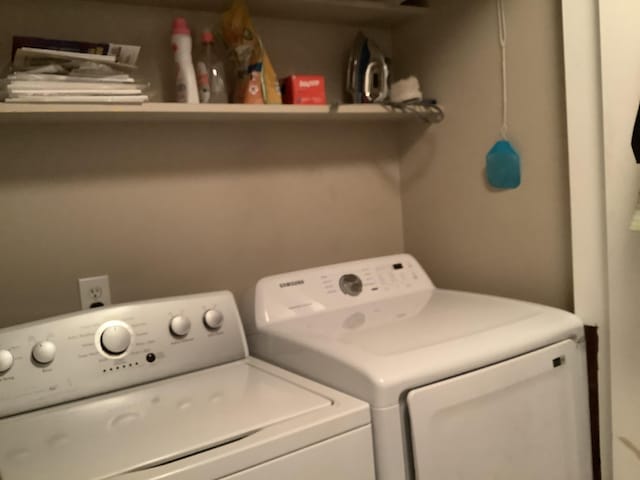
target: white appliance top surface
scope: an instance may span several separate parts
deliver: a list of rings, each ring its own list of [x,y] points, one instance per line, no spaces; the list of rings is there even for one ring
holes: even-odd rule
[[[336,294],[338,308],[334,308],[331,294],[323,287],[315,294],[313,280],[316,274],[313,270],[267,278],[259,283],[256,292],[256,317],[249,343],[254,354],[294,371],[349,393],[380,407],[396,404],[400,396],[409,389],[491,364],[569,338],[580,339],[584,333],[582,323],[575,315],[553,308],[526,302],[490,296],[434,288],[415,260],[407,255],[374,259],[369,271],[382,271],[380,264],[403,264],[403,270],[411,268],[411,278],[403,278],[385,294],[379,283],[364,281],[363,299]],[[354,265],[328,267],[338,275],[361,268],[362,261]],[[300,278],[300,284],[279,291],[273,286],[281,285],[284,278]],[[301,314],[298,305],[315,305]],[[296,298],[296,288],[301,294]]]
[[[422,294],[414,294],[358,308],[309,317],[296,325],[288,325],[299,331],[303,330],[320,341],[334,342],[341,345],[347,345],[367,357],[392,357],[419,350],[426,354],[432,348],[447,342],[463,339],[527,319],[543,312],[540,306],[491,297],[444,290],[432,290]]]
[[[247,359],[93,398],[0,419],[0,475],[3,480],[64,478],[68,480],[107,478],[121,473],[155,466],[243,438],[277,423],[331,406],[332,400],[253,365]]]

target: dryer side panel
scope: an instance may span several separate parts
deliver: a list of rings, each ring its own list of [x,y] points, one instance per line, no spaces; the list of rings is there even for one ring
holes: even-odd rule
[[[586,363],[583,345],[567,340],[542,349],[475,371],[411,391],[407,396],[416,476],[418,480],[453,480],[462,479],[487,480],[591,480],[591,469]]]

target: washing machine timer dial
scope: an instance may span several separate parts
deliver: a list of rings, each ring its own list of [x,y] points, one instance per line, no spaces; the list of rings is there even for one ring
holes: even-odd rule
[[[133,331],[127,323],[117,320],[105,322],[98,330],[96,337],[96,345],[98,349],[108,356],[117,358],[126,354],[132,342],[133,336]]]
[[[357,275],[353,274],[346,274],[341,276],[339,280],[339,286],[341,291],[345,294],[351,296],[357,296],[361,294],[363,289],[363,283],[361,279]]]

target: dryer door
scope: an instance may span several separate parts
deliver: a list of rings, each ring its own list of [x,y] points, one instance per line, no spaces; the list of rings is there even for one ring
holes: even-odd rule
[[[463,479],[484,480],[587,480],[592,478],[591,468],[586,363],[583,346],[567,340],[513,359],[411,391],[407,396],[416,478],[420,480],[459,480]]]

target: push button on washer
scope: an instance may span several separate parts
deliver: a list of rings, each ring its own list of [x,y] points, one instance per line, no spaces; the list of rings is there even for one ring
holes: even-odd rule
[[[49,341],[42,341],[35,344],[32,350],[32,356],[34,361],[41,365],[46,365],[50,364],[54,360],[56,352],[56,347],[54,343]]]
[[[13,356],[10,351],[6,350],[0,350],[0,374],[4,373],[11,369],[14,361]]]

